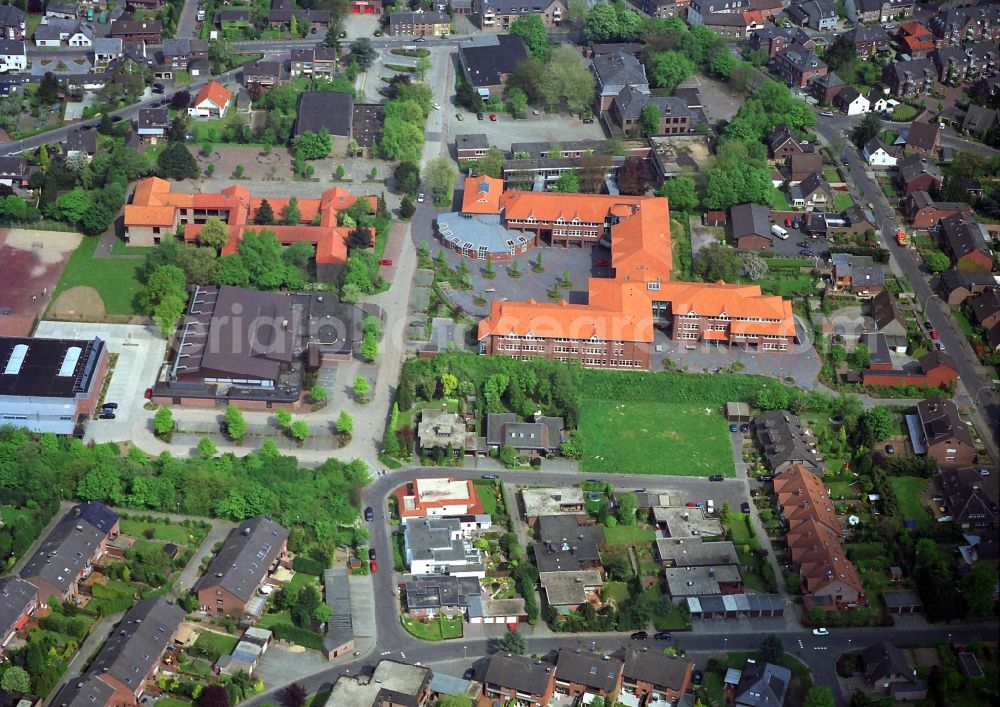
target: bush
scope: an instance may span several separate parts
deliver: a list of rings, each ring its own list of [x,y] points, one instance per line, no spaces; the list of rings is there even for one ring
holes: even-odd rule
[[[278,640],[284,640],[308,648],[319,650],[323,650],[323,641],[321,637],[312,631],[294,626],[290,624],[278,624],[271,627],[274,637]]]
[[[294,558],[293,563],[293,569],[297,572],[302,572],[306,574],[317,576],[322,576],[326,566],[321,562],[309,557],[299,555]]]

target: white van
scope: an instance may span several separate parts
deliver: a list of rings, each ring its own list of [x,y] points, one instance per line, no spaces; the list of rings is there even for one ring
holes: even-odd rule
[[[712,499],[708,499],[707,502],[707,514],[712,515],[714,514],[714,500]]]
[[[772,235],[783,240],[787,240],[789,236],[788,232],[783,228],[776,224],[772,225],[770,230]]]

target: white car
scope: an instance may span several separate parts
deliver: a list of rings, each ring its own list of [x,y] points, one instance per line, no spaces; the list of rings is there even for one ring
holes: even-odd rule
[[[830,633],[827,628],[823,627],[824,628],[817,628],[812,631],[813,635],[818,636],[826,636]]]
[[[424,203],[425,199],[425,195],[422,193],[418,193],[417,198],[417,202],[420,203]]]
[[[833,117],[834,113],[831,111],[822,111],[821,110],[820,115],[826,117]]]
[[[434,110],[441,110],[441,105],[437,103],[433,103],[432,106]]]

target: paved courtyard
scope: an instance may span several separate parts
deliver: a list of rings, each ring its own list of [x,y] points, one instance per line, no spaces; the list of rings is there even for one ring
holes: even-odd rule
[[[538,116],[529,115],[524,119],[516,120],[508,113],[497,113],[497,122],[490,121],[487,113],[482,121],[477,120],[476,115],[452,104],[444,108],[452,112],[453,116],[449,123],[452,141],[456,135],[485,133],[490,145],[498,147],[503,150],[509,150],[511,143],[520,142],[546,142],[555,145],[559,143],[587,139],[601,140],[606,139],[603,130],[597,121],[587,124],[577,117],[564,114],[542,114]],[[455,112],[464,115],[461,121],[454,118]]]

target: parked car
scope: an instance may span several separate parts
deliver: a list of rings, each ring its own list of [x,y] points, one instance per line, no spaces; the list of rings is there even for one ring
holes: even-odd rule
[[[933,326],[931,322],[926,320],[923,323],[923,327],[929,332],[933,330]]]
[[[590,124],[594,123],[594,119],[592,118],[585,118],[582,122],[585,124]]]
[[[112,420],[116,418],[116,415],[112,412],[101,412],[98,416],[99,419],[104,420]]]
[[[439,110],[441,109],[441,105],[437,103],[433,103],[431,107],[435,110]]]
[[[886,444],[885,447],[885,451],[887,455],[893,455],[894,453],[894,445],[890,444]]]
[[[833,117],[834,113],[831,111],[822,111],[821,110],[820,115],[824,117]]]
[[[426,42],[426,38],[422,37],[418,37],[418,38],[414,40],[417,43],[421,43]]]
[[[484,114],[481,112],[477,112],[477,118],[479,121],[483,121],[484,119]]]
[[[376,560],[376,550],[373,548],[369,548],[368,553],[369,560]]]
[[[761,475],[757,477],[758,481],[763,482],[772,482],[773,480],[773,476],[771,475]]]
[[[692,674],[692,683],[696,685],[701,685],[703,678],[703,672],[700,670],[695,670]]]
[[[417,196],[417,202],[420,203],[424,203],[425,199],[425,194],[423,193],[418,193]]]
[[[147,387],[144,392],[144,398],[147,399],[151,399],[153,391],[152,387]]]
[[[667,631],[662,631],[654,633],[654,640],[671,640],[672,636],[671,632]]]
[[[697,506],[696,502],[692,501],[688,501],[686,504],[687,507],[697,507]]]
[[[741,512],[745,514],[749,514],[750,512],[750,503],[745,501],[741,503]]]
[[[496,480],[499,478],[498,475],[494,474],[484,474],[480,477],[483,479],[490,480]]]
[[[796,242],[796,246],[803,249],[807,249],[809,248],[811,244],[805,241],[801,241],[797,243]]]
[[[939,333],[935,330],[933,328],[930,332],[930,338],[933,340],[937,341],[940,337]]]
[[[799,251],[799,255],[805,257],[814,257],[814,253],[811,250],[805,249]]]
[[[745,433],[749,431],[750,427],[749,423],[744,423],[739,426],[740,432]]]
[[[630,637],[633,640],[647,640],[649,636],[646,631],[639,631],[631,633]]]
[[[378,568],[377,562],[373,560],[373,561],[370,562],[370,572],[374,575],[377,571],[377,566]]]
[[[724,476],[722,475],[717,474],[709,477],[709,480],[715,482],[720,482],[724,481]]]
[[[729,431],[732,433],[738,433],[739,431],[739,426],[736,424],[730,424],[729,427]]]
[[[118,404],[115,402],[107,402],[101,405],[101,409],[114,410],[118,408]]]
[[[393,265],[393,261],[392,260],[387,258],[384,258],[379,261],[379,265],[389,267]]]
[[[467,668],[463,674],[463,679],[467,680],[471,680],[475,677],[475,672],[474,668]]]
[[[945,345],[940,341],[934,341],[935,346],[937,350],[941,351],[945,351]]]
[[[456,116],[457,120],[462,121],[464,120],[464,115],[461,113],[456,113]]]
[[[496,113],[491,113],[489,116],[490,121],[495,122],[497,122],[498,118]]]
[[[791,227],[792,223],[792,218],[789,217],[784,219],[784,225],[787,227]]]
[[[818,636],[825,636],[829,635],[828,629],[824,627],[820,627],[822,628],[817,628],[812,631],[813,635]]]
[[[372,507],[369,506],[364,509],[364,517],[367,522],[370,522],[374,520],[374,513]]]

